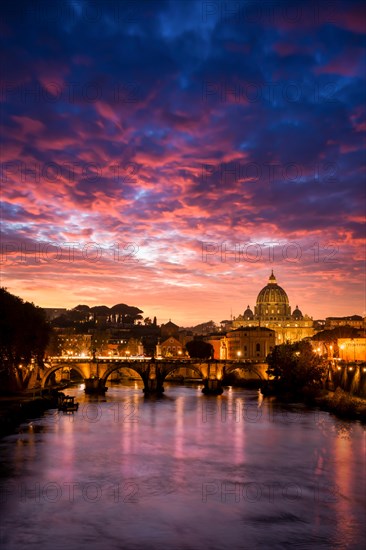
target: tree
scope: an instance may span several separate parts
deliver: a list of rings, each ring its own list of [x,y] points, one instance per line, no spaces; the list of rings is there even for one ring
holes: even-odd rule
[[[90,309],[90,311],[93,315],[94,324],[98,323],[97,322],[97,317],[101,317],[107,319],[111,312],[110,308],[106,307],[108,306],[100,305],[102,306],[95,306]]]
[[[314,352],[310,342],[306,341],[302,341],[294,344],[283,344],[275,347],[266,359],[269,366],[267,373],[274,378],[274,384],[279,392],[304,393],[310,389],[313,390],[320,388],[326,376],[328,366],[326,361]]]
[[[98,326],[110,323],[122,324],[122,326],[133,326],[137,322],[142,320],[142,310],[136,307],[123,304],[117,304],[111,308],[104,305],[94,306],[90,308],[86,305],[80,304],[59,317],[52,322],[52,326],[64,328],[75,328],[81,332],[86,332],[98,323]]]
[[[191,358],[197,358],[206,359],[213,358],[214,352],[212,345],[201,340],[193,340],[186,343],[186,348]]]
[[[106,306],[102,305],[100,306],[95,306],[89,309],[95,316],[107,316],[110,314],[111,310],[111,309]]]
[[[2,314],[0,321],[0,377],[4,388],[13,389],[25,386],[30,371],[29,367],[33,361],[42,366],[46,347],[48,343],[52,327],[47,323],[44,310],[11,294],[6,289],[0,288],[0,307]]]
[[[133,306],[129,306],[125,304],[121,303],[122,304],[117,304],[112,307],[110,311],[113,315],[117,316],[122,325],[128,325],[126,326],[134,325],[135,321],[143,319],[142,315],[143,311],[138,308]]]
[[[78,322],[83,322],[87,320],[89,315],[89,310],[88,306],[76,306],[78,307],[72,309],[67,312],[67,315],[68,319],[72,321],[73,323]]]
[[[343,325],[345,326],[341,326],[319,332],[312,337],[312,341],[318,341],[334,343],[339,338],[357,338],[359,331],[355,328],[348,325]]]
[[[267,372],[268,376],[274,377],[275,381],[278,381],[284,374],[288,372],[293,368],[295,361],[294,356],[294,352],[291,344],[283,344],[274,347],[274,348],[267,358],[267,361],[269,366]]]
[[[81,311],[86,313],[89,312],[90,308],[88,305],[79,305],[74,308],[73,309],[77,311]]]
[[[83,330],[86,331],[88,327],[88,322],[90,324],[90,318],[92,311],[87,305],[79,305],[74,308],[69,310],[68,310],[63,314],[59,316],[51,321],[51,325],[55,327],[65,328],[69,328],[77,326],[79,330]]]

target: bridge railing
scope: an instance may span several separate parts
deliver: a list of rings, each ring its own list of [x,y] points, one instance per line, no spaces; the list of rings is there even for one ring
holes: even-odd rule
[[[141,362],[154,360],[163,363],[174,363],[195,364],[199,363],[210,364],[245,365],[262,364],[266,362],[262,360],[234,359],[212,359],[190,358],[180,358],[156,357],[154,358],[150,356],[114,356],[70,355],[65,355],[61,356],[50,356],[47,358],[47,362],[83,362],[92,361],[117,363],[120,362]]]
[[[151,360],[151,357],[139,356],[105,356],[79,355],[81,356],[73,355],[65,355],[63,356],[52,356],[48,357],[48,361],[56,362],[60,362],[65,361],[71,362],[94,361],[92,360],[103,361],[117,362],[120,361],[142,361]]]

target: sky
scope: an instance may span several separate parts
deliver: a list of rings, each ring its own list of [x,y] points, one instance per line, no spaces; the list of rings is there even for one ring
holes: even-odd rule
[[[1,2],[1,137],[2,267],[1,287],[42,307],[74,307],[79,304],[111,306],[121,302],[139,307],[149,316],[187,326],[210,320],[219,321],[241,314],[249,304],[253,309],[257,296],[273,269],[278,282],[287,292],[291,306],[317,319],[334,316],[365,314],[365,37],[366,27],[363,1],[202,1],[190,0],[25,2],[14,0]]]

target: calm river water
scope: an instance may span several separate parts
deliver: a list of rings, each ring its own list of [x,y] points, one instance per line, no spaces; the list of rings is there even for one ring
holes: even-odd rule
[[[43,417],[22,425],[18,432],[1,440],[1,517],[0,548],[12,550],[115,550],[287,549],[362,549],[365,541],[365,428],[358,423],[340,421],[323,412],[310,411],[298,406],[282,406],[268,399],[262,400],[256,391],[230,389],[219,397],[205,397],[197,387],[166,385],[166,395],[160,399],[145,399],[139,383],[131,382],[129,386],[112,386],[104,398],[85,396],[81,389],[68,389],[67,393],[77,396],[80,406],[77,413],[67,415],[51,409]]]

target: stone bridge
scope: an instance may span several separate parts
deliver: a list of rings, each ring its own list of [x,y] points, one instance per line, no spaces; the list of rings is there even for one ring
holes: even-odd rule
[[[180,368],[188,368],[195,372],[202,380],[204,385],[204,393],[222,393],[222,378],[236,371],[243,371],[252,376],[258,378],[263,384],[267,379],[266,370],[268,366],[264,363],[259,363],[243,361],[187,359],[126,358],[116,357],[109,358],[101,357],[91,358],[73,357],[57,357],[48,358],[41,382],[42,387],[45,387],[51,375],[61,369],[67,368],[75,370],[84,379],[86,393],[104,393],[109,376],[115,371],[124,368],[130,369],[137,373],[143,381],[145,393],[164,393],[164,380]]]

